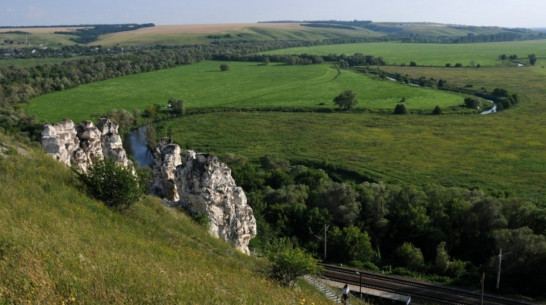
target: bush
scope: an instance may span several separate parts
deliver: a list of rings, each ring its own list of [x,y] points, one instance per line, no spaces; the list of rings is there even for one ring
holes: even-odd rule
[[[270,276],[283,285],[288,286],[293,286],[297,277],[307,274],[317,274],[322,268],[316,264],[318,261],[309,254],[298,248],[293,247],[289,239],[281,239],[276,241],[268,247],[266,254],[272,265],[271,264]]]
[[[229,71],[229,65],[225,63],[224,63],[220,65],[220,69],[223,73],[225,71]]]
[[[403,104],[397,104],[394,110],[394,114],[407,114],[408,111],[406,106]]]
[[[411,243],[405,242],[400,247],[396,249],[394,254],[399,266],[407,268],[411,270],[418,271],[422,270],[424,266],[424,258],[422,253],[420,249],[416,247]]]
[[[117,164],[113,159],[107,158],[106,159],[97,161],[88,169],[87,173],[83,173],[78,172],[78,177],[86,186],[89,193],[97,199],[103,201],[108,207],[124,208],[129,206],[139,200],[143,194],[143,191],[139,184],[139,177],[135,174],[132,166],[125,167]]]

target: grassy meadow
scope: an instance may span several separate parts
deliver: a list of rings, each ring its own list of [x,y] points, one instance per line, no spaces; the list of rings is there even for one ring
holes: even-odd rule
[[[38,149],[25,147],[0,133],[0,243],[0,304],[300,304],[303,298],[307,304],[330,304],[325,298],[302,281],[298,290],[284,288],[266,278],[262,272],[265,265],[263,260],[238,253],[224,242],[211,237],[206,230],[178,211],[166,209],[157,198],[145,198],[126,211],[117,212],[107,208],[100,202],[90,199],[83,191],[82,185],[76,181],[74,173]]]
[[[349,71],[338,71],[327,65],[292,66],[275,64],[265,65],[243,62],[229,62],[230,71],[220,72],[219,66],[221,62],[208,61],[171,69],[133,75],[85,85],[72,89],[41,96],[32,100],[26,109],[28,113],[37,115],[37,117],[54,123],[68,117],[76,122],[102,114],[113,108],[123,108],[129,111],[136,109],[142,110],[147,106],[153,104],[165,105],[170,97],[184,99],[186,108],[222,106],[239,108],[250,107],[308,107],[335,108],[332,99],[345,90],[353,90],[357,95],[359,108],[387,109],[392,110],[402,98],[406,98],[406,106],[410,109],[423,109],[429,112],[437,105],[448,107],[462,104],[465,99],[461,96],[434,90],[413,87],[388,81],[380,81]]]
[[[546,135],[545,121],[530,119],[522,121],[501,113],[487,116],[469,115],[430,116],[412,115],[407,116],[339,113],[333,114],[299,113],[237,113],[233,112],[190,116],[165,123],[165,130],[171,127],[174,140],[183,147],[208,152],[214,152],[221,156],[226,153],[235,153],[255,160],[264,155],[271,155],[291,160],[295,163],[303,161],[311,161],[333,165],[360,173],[378,180],[394,183],[406,183],[415,185],[436,184],[451,186],[477,187],[492,192],[500,190],[534,199],[546,199],[542,183],[536,182],[546,180],[546,145],[542,140]]]
[[[302,54],[304,53],[316,55],[341,54],[351,55],[355,53],[360,53],[377,57],[383,57],[389,65],[395,65],[408,64],[413,61],[422,66],[444,66],[449,62],[453,67],[456,63],[460,63],[464,66],[472,66],[472,64],[484,66],[500,66],[508,64],[498,60],[499,55],[504,54],[508,56],[513,54],[517,55],[520,60],[516,60],[524,64],[528,64],[527,56],[533,52],[539,58],[546,58],[546,40],[531,40],[529,41],[501,42],[485,43],[453,44],[419,43],[409,43],[389,42],[330,45],[284,49],[266,52],[264,54]]]

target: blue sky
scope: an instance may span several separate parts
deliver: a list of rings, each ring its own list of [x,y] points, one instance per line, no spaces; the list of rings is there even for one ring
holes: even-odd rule
[[[113,23],[128,23],[183,24],[242,23],[272,20],[326,20],[324,19],[423,22],[434,22],[471,25],[488,25],[510,27],[546,27],[546,0],[355,0],[178,0],[86,0],[82,1],[72,0],[0,0],[0,26],[80,24]]]

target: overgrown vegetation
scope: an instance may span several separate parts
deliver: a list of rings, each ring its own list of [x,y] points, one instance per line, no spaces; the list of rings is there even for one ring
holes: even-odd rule
[[[488,288],[492,289],[496,272],[498,251],[504,249],[502,291],[506,293],[522,293],[536,297],[545,297],[542,284],[545,280],[546,269],[538,263],[546,260],[546,211],[532,203],[515,197],[507,198],[494,197],[477,190],[429,185],[419,188],[412,185],[349,181],[337,182],[325,171],[301,165],[292,165],[286,160],[263,156],[259,168],[247,163],[232,165],[235,179],[246,191],[260,228],[258,238],[251,242],[254,246],[263,247],[277,238],[288,237],[302,247],[329,262],[349,264],[358,267],[415,276],[424,273],[437,280],[471,286],[479,282],[482,272],[486,272]],[[327,256],[323,257],[323,239],[325,225],[329,225],[327,232],[328,247]],[[534,281],[520,281],[529,270],[533,270]],[[281,258],[273,257],[283,262],[291,254],[285,254]]]

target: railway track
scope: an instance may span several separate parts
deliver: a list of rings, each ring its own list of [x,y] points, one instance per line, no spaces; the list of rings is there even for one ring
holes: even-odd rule
[[[419,281],[406,279],[399,277],[380,274],[364,271],[323,264],[324,269],[322,276],[328,279],[359,286],[360,282],[363,287],[394,293],[411,297],[413,302],[421,304],[469,305],[478,305],[482,304],[482,294],[466,290],[427,283]],[[502,297],[490,294],[483,294],[483,305],[535,305],[537,304],[524,301]]]

